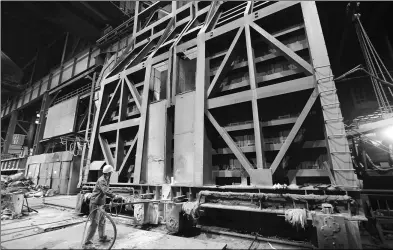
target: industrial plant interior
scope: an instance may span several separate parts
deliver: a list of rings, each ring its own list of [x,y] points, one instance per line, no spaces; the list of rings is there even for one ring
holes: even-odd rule
[[[373,1],[87,1],[1,1],[1,249],[12,249],[326,249],[393,249],[393,30],[393,3]]]

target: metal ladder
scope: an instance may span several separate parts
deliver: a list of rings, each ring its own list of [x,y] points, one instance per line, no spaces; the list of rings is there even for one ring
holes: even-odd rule
[[[355,171],[355,170],[352,166],[351,157],[347,140],[346,135],[343,119],[340,108],[340,103],[338,99],[336,87],[325,89],[321,91],[321,81],[333,81],[334,77],[332,73],[329,64],[328,66],[318,67],[320,68],[329,67],[329,71],[330,73],[326,76],[324,76],[317,81],[318,92],[320,97],[321,105],[322,110],[325,124],[326,138],[328,141],[329,151],[332,161],[332,168],[333,172],[351,172],[355,175]],[[347,168],[337,168],[333,162],[338,160],[339,155],[347,155],[349,162]],[[332,145],[340,145],[345,148],[341,151],[335,149]],[[341,130],[340,133],[335,133],[329,134],[329,131],[334,131]],[[354,176],[352,181],[356,182],[358,179]],[[314,69],[317,75],[317,68]],[[349,186],[356,188],[356,185]]]

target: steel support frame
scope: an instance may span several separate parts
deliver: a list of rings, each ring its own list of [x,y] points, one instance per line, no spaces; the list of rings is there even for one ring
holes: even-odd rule
[[[307,63],[295,54],[288,48],[280,42],[251,21],[249,17],[251,13],[252,2],[249,2],[244,12],[244,18],[239,22],[238,20],[234,21],[239,23],[238,31],[211,83],[209,86],[206,97],[203,101],[204,104],[216,85],[215,84],[225,77],[225,71],[228,72],[233,59],[233,52],[240,35],[243,35],[243,30],[246,32],[244,32],[246,43],[248,67],[250,79],[252,110],[252,114],[254,126],[255,142],[256,145],[257,169],[264,169],[265,161],[263,146],[263,136],[261,132],[261,126],[259,120],[259,116],[257,98],[257,90],[255,72],[255,59],[253,54],[253,50],[251,42],[250,27],[251,26],[259,32],[261,31],[265,32],[261,34],[265,39],[272,44],[282,52],[289,54],[290,58],[297,62],[300,61],[303,66]],[[207,117],[232,151],[236,157],[252,179],[251,181],[255,184],[270,184],[272,181],[267,181],[260,177],[255,178],[255,175],[265,174],[268,172],[256,172],[241,150],[234,142],[226,131],[219,125],[210,112],[207,109],[205,112]],[[201,46],[204,41],[201,39],[207,37],[206,33],[199,35],[202,37],[198,41],[198,56],[205,51],[205,48]],[[198,81],[198,77],[204,72],[208,75],[210,75],[210,69],[201,71],[200,72],[197,67],[197,86],[205,86]],[[203,57],[198,58],[197,65],[202,64]],[[204,137],[200,134],[195,133],[196,135],[196,140]],[[196,115],[201,105],[196,105]],[[211,37],[216,32],[213,30],[209,32]],[[201,32],[206,31],[204,28]],[[199,121],[197,117],[195,121]],[[212,21],[214,18],[212,15]]]
[[[314,75],[316,83],[322,80],[321,77],[326,71],[322,72],[314,71],[316,64],[318,68],[329,66],[327,51],[324,55],[325,58],[313,58],[320,55],[314,55],[318,48],[322,46],[325,52],[326,49],[319,20],[314,18],[319,16],[316,11],[311,14],[305,14],[305,9],[310,9],[310,5],[315,5],[315,3],[311,2],[302,5],[308,39],[310,39],[310,25],[315,22],[320,27],[316,29],[322,36],[322,43],[319,37],[309,40],[310,53],[314,67],[299,56],[253,21],[263,17],[256,14],[251,14],[251,8],[252,4],[248,3],[243,19],[233,21],[231,26],[225,25],[218,30],[214,30],[206,32],[204,36],[200,33],[198,41],[198,60],[197,65],[203,66],[205,45],[205,41],[234,29],[238,28],[238,32],[223,60],[211,84],[208,89],[207,96],[201,93],[201,87],[206,85],[201,81],[203,77],[200,75],[207,70],[197,70],[197,85],[200,86],[199,93],[197,88],[197,98],[196,102],[204,103],[209,102],[209,96],[218,80],[221,76],[222,71],[229,64],[228,59],[231,55],[240,33],[245,27],[247,56],[250,79],[251,90],[246,94],[248,101],[252,101],[255,140],[257,157],[257,167],[262,168],[264,160],[262,147],[263,143],[263,136],[261,133],[258,112],[255,72],[255,60],[252,49],[250,33],[250,26],[262,36],[263,40],[275,48],[291,62],[303,70],[306,75]],[[316,87],[311,95],[300,116],[297,120],[289,135],[272,164],[270,170],[274,173],[288,149],[321,91],[321,85],[313,83]],[[245,157],[241,150],[237,147],[226,131],[219,125],[210,112],[206,110],[205,114],[249,174],[251,174],[249,162],[245,161]],[[334,126],[330,126],[325,129],[330,132],[326,135],[330,155],[332,155],[330,147],[334,146],[338,152],[337,146],[348,144],[343,141],[337,142],[332,146],[332,135],[337,137],[337,132],[334,132]],[[257,12],[264,12],[268,14],[291,6],[295,3],[291,2],[291,4],[281,3],[274,4]],[[340,169],[344,168],[344,175],[348,175],[353,168],[351,163],[345,167],[337,162],[333,157],[329,157],[334,169]],[[337,182],[343,186],[347,186],[356,187],[356,183],[350,181],[356,180],[356,176],[352,175],[344,180]],[[322,107],[332,104],[332,99],[321,97]],[[195,139],[195,145],[198,146],[198,139],[203,138],[201,129]],[[325,108],[323,110],[325,122],[333,117],[327,116]],[[344,149],[340,148],[338,153],[349,152],[347,145]],[[197,105],[196,115],[199,109],[204,109],[206,105]],[[329,86],[323,86],[329,89],[335,88],[334,82]],[[339,106],[336,104],[336,113],[341,112]],[[334,100],[338,100],[334,91]],[[234,100],[232,104],[238,103]],[[345,140],[345,133],[342,138]],[[196,153],[199,151],[196,146]]]
[[[34,142],[33,151],[33,155],[40,154],[42,153],[42,146],[40,142],[43,138],[45,128],[47,112],[53,100],[56,98],[57,94],[54,97],[50,96],[50,95],[48,91],[46,91],[43,97],[40,110],[40,115],[35,137]]]
[[[314,74],[320,99],[325,125],[325,137],[328,147],[329,158],[330,164],[334,174],[335,180],[337,185],[347,188],[359,188],[358,180],[353,168],[352,161],[345,130],[339,102],[334,81],[326,46],[315,2],[301,2],[301,6],[309,48],[310,56],[312,60]]]
[[[257,90],[256,73],[255,58],[254,54],[254,50],[252,46],[251,40],[250,27],[248,23],[243,27],[245,27],[246,46],[248,66],[250,81],[252,96],[252,106],[254,130],[255,138],[257,138],[255,141],[256,148],[257,164],[257,168],[261,169],[266,167],[266,162],[264,152],[264,142],[261,124],[260,122],[258,106],[256,88]],[[252,11],[253,2],[251,0],[247,5],[245,13],[245,16],[251,13]]]
[[[195,102],[199,105],[195,105],[194,152],[194,185],[199,186],[204,185],[204,168],[206,168],[206,152],[205,147],[207,139],[205,129],[205,117],[211,122],[229,146],[239,160],[241,159],[249,175],[257,173],[253,170],[265,168],[263,135],[259,119],[258,104],[257,99],[309,89],[314,89],[300,116],[292,129],[288,138],[282,146],[271,167],[269,171],[273,174],[279,165],[293,139],[298,131],[317,97],[330,86],[319,84],[322,80],[315,68],[323,65],[321,62],[316,63],[313,51],[318,50],[321,45],[316,45],[318,38],[310,40],[310,27],[313,22],[320,26],[320,22],[311,21],[310,15],[318,17],[317,13],[307,14],[305,10],[305,4],[301,3],[302,7],[312,60],[312,66],[266,31],[254,22],[271,14],[300,3],[288,2],[279,2],[253,13],[251,1],[247,6],[244,16],[213,30],[208,29],[216,19],[217,11],[221,3],[212,3],[205,24],[200,30],[195,40],[198,48],[197,57]],[[239,29],[238,36],[245,35],[247,53],[248,69],[250,76],[251,90],[237,93],[232,96],[224,96],[213,98],[208,98],[214,87],[222,77],[221,73],[228,69],[231,53],[227,53],[222,64],[214,77],[213,84],[209,85],[210,81],[209,60],[206,56],[206,41],[226,33],[236,28]],[[220,126],[210,112],[209,109],[237,103],[251,101],[252,107],[254,130],[256,137],[257,169],[249,168],[247,162],[243,161],[245,157],[241,149],[237,147],[224,128]],[[134,184],[140,184],[143,162],[146,119],[148,113],[149,99],[149,89],[153,60],[154,51],[145,62],[136,64],[132,70],[128,69],[117,75],[103,80],[104,85],[117,80],[123,80],[122,85],[128,85],[132,95],[137,104],[141,114],[138,133],[132,142],[133,147],[137,145],[134,175]],[[264,87],[258,87],[256,83],[255,70],[255,60],[251,43],[250,30],[255,31],[261,35],[262,40],[274,47],[290,61],[303,70],[307,77]],[[168,63],[167,97],[169,106],[174,104],[175,86],[174,87],[177,71],[176,67],[177,41],[170,48]],[[146,67],[143,93],[141,97],[135,96],[135,86],[127,76],[144,67]],[[334,127],[326,125],[326,130],[330,130],[327,137],[329,148],[335,146],[329,136],[338,134],[331,131]],[[338,161],[334,162],[331,156],[332,167],[337,173],[340,168],[334,165],[339,165]],[[321,103],[331,104],[333,100],[321,98]],[[325,110],[323,110],[325,121],[329,120]],[[230,51],[234,50],[236,41],[230,46]],[[348,182],[340,182],[343,186],[348,186]],[[121,165],[119,170],[124,168],[125,160]],[[322,62],[328,60],[326,53]],[[166,38],[161,38],[160,43],[164,42]],[[322,48],[326,51],[326,47],[323,42]],[[194,17],[188,23],[193,24]],[[100,142],[106,149],[105,142]],[[125,155],[130,155],[131,149]],[[346,169],[353,169],[352,165]],[[184,31],[188,29],[188,24]],[[102,97],[101,93],[100,102]]]
[[[124,70],[116,75],[108,77],[112,72],[107,73],[102,79],[101,85],[103,85],[100,92],[100,100],[99,107],[96,114],[89,151],[89,158],[91,158],[94,148],[95,141],[98,141],[103,152],[106,162],[114,165],[116,170],[115,177],[110,181],[115,183],[119,180],[115,179],[124,169],[129,163],[131,156],[131,152],[136,147],[134,175],[133,184],[139,184],[143,179],[143,169],[144,161],[143,157],[145,148],[144,144],[145,140],[145,132],[147,120],[149,104],[149,91],[151,83],[151,74],[154,61],[153,58],[160,45],[164,42],[173,31],[175,27],[175,16],[177,12],[174,8],[173,12],[169,14],[170,21],[166,28],[163,32],[153,51],[144,62],[139,61],[153,48],[151,42],[145,46],[132,61],[128,63],[125,69],[129,66],[138,70],[145,68],[145,76],[143,86],[143,91],[142,96],[140,96],[133,81],[129,76],[136,71]],[[131,145],[124,157],[122,154],[122,148],[124,148],[124,140],[121,138],[120,129],[123,128],[131,127],[131,120],[124,120],[120,117],[124,116],[124,107],[122,104],[126,105],[124,91],[127,87],[132,96],[140,113],[140,117],[136,119],[132,126],[138,125],[138,131],[134,139],[132,139]],[[120,93],[120,107],[123,111],[120,110],[119,120],[114,124],[104,126],[102,123],[107,113],[111,111],[113,100],[117,100],[118,93]],[[109,146],[106,140],[101,134],[101,132],[106,132],[116,130],[117,135],[116,144],[116,150],[115,157],[112,156]],[[105,88],[118,80],[118,84],[109,103],[104,112],[102,112],[103,106],[102,98],[105,98]],[[84,180],[87,180],[88,169],[86,170]],[[134,27],[134,36],[138,32]],[[137,25],[138,21],[133,24]],[[172,7],[176,6],[173,3]]]

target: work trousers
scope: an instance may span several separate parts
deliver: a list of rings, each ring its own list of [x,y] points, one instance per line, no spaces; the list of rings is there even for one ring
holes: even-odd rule
[[[90,214],[93,210],[93,212],[90,217],[91,222],[89,226],[85,243],[87,243],[91,242],[93,238],[98,226],[98,231],[100,239],[104,238],[105,228],[105,223],[106,219],[104,214],[100,211],[100,207],[103,211],[104,209],[104,205],[99,205],[91,203],[90,204]]]

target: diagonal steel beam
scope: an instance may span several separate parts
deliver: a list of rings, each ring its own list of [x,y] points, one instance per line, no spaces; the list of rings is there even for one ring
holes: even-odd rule
[[[27,136],[28,133],[24,127],[23,129],[23,126],[18,122],[16,122],[16,124]]]
[[[102,138],[101,134],[100,136],[99,134],[98,137],[101,147],[103,153],[107,164],[114,166],[114,161],[110,148],[106,139]]]
[[[138,109],[140,112],[141,107],[141,103],[142,103],[141,97],[138,92],[134,84],[129,80],[127,76],[124,77],[124,78],[129,88],[133,98],[134,99]]]
[[[274,160],[270,168],[273,175],[276,170],[294,139],[299,130],[316,100],[319,94],[318,95],[318,91],[315,87],[314,90],[308,100],[302,111],[291,130],[289,134],[277,155]]]
[[[236,55],[235,51],[236,46],[238,43],[240,36],[244,30],[244,26],[243,26],[239,28],[237,33],[228,50],[219,68],[216,73],[214,78],[208,89],[207,95],[207,99],[208,98],[214,89],[217,83],[218,82],[222,81],[222,80],[226,75],[226,74],[229,70],[232,63]]]
[[[256,77],[255,59],[254,52],[251,41],[250,29],[248,24],[246,24],[245,27],[246,46],[249,74],[249,78],[251,87],[252,97],[252,111],[254,127],[255,141],[257,161],[257,168],[264,168],[265,163],[264,146],[264,140],[260,120],[258,108],[257,86]]]
[[[151,58],[148,58],[146,63],[147,65],[145,73],[145,77],[143,91],[142,102],[140,112],[140,121],[139,126],[137,150],[136,155],[134,173],[133,184],[139,184],[141,180],[142,165],[143,159],[144,145],[146,125],[147,121],[149,104],[149,88],[150,80],[151,76],[152,66]]]
[[[130,156],[132,151],[136,144],[136,142],[138,138],[138,132],[135,136],[135,137],[132,142],[128,151],[127,152],[126,156],[125,156],[123,161],[121,165],[119,171],[118,169],[119,174],[121,173],[123,169],[126,165],[129,166],[130,164],[131,157]]]
[[[219,9],[223,2],[224,1],[212,1],[208,12],[205,19],[205,23],[203,27],[206,30],[210,30],[218,19],[220,12],[218,12]]]
[[[114,92],[103,114],[99,124],[101,125],[106,116],[106,115],[111,108],[112,110],[114,102],[112,101],[114,100],[117,93],[119,89],[119,87],[122,83],[122,80],[119,80],[119,81]]]
[[[226,131],[226,130],[221,127],[209,111],[204,112],[208,118],[217,131],[218,132],[229,147],[236,157],[240,162],[249,175],[251,175],[253,169],[254,169],[250,162],[249,161],[238,147],[230,136]]]
[[[249,22],[249,25],[259,33],[260,33],[266,42],[267,42],[283,53],[283,57],[284,56],[299,67],[303,69],[304,69],[307,74],[312,75],[313,73],[313,69],[311,65],[286,46],[266,31],[259,26],[253,22]]]

